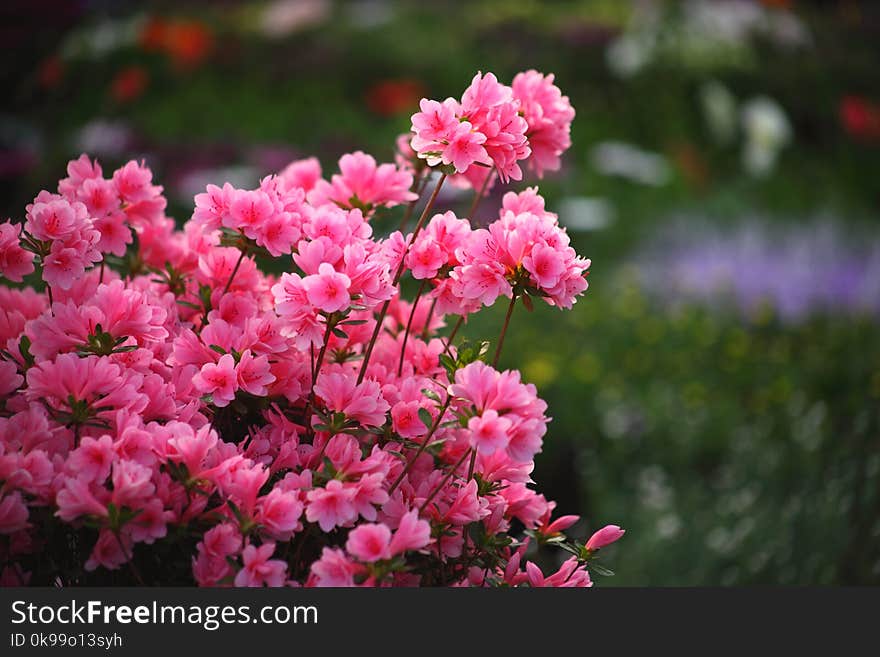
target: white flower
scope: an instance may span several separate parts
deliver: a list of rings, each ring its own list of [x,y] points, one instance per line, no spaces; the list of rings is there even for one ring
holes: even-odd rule
[[[751,175],[764,176],[772,171],[780,150],[792,139],[791,125],[782,107],[773,99],[761,96],[748,101],[742,108],[741,117],[746,139],[743,152],[743,165]]]

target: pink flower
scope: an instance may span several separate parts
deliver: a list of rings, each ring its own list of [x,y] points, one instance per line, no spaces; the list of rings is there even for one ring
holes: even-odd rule
[[[83,222],[87,220],[88,214],[86,208],[82,203],[76,202],[72,203],[65,199],[42,192],[28,208],[25,229],[29,234],[39,240],[49,241],[63,239],[74,233]]]
[[[71,474],[87,481],[93,481],[102,484],[110,474],[114,456],[113,440],[108,434],[96,439],[87,436],[82,439],[79,447],[71,452],[66,465]]]
[[[556,505],[533,488],[531,477],[547,426],[547,406],[515,370],[499,371],[478,360],[460,368],[448,382],[440,356],[457,352],[437,336],[451,313],[466,316],[506,295],[529,293],[565,309],[586,289],[587,260],[580,258],[535,188],[505,195],[497,219],[477,230],[450,211],[432,216],[415,240],[399,231],[378,239],[368,219],[378,207],[413,201],[413,179],[435,164],[466,186],[519,177],[530,148],[526,134],[537,140],[532,165],[537,172],[556,167],[573,114],[549,77],[531,72],[518,77],[516,92],[489,74],[477,74],[459,101],[421,101],[410,139],[398,140],[395,164],[380,164],[362,151],[342,156],[337,174],[323,182],[317,159],[298,161],[250,191],[211,185],[195,199],[194,215],[180,230],[165,212],[167,203],[144,163],[128,162],[108,180],[86,155],[70,163],[56,194],[43,190],[25,209],[25,224],[0,223],[0,274],[19,281],[39,264],[46,291],[0,288],[0,516],[2,582],[70,585],[103,581],[99,568],[115,570],[114,580],[160,583],[187,571],[202,586],[412,586],[442,580],[453,586],[589,586],[585,564],[570,559],[549,577],[525,558],[528,540],[511,549],[523,529],[545,539],[558,536],[576,517],[551,518]],[[64,548],[48,532],[92,531],[93,549],[77,564],[52,552]],[[402,262],[415,278],[431,284],[421,305],[408,301],[392,280]],[[298,273],[275,274],[258,268],[259,255],[291,254]],[[39,550],[65,568],[50,574],[27,570]],[[139,265],[123,275],[114,268],[93,266],[110,253]],[[591,551],[619,538],[622,531],[611,525],[590,538]],[[190,537],[173,556],[159,543],[181,531]],[[276,540],[294,548],[273,559]],[[430,445],[419,447],[430,427],[437,423]],[[405,349],[401,329],[413,320]],[[134,555],[138,568],[119,568]],[[242,259],[246,243],[260,248]],[[467,538],[477,528],[486,541]],[[326,329],[338,320],[344,333]]]
[[[467,299],[472,299],[486,306],[492,305],[499,296],[511,296],[512,288],[506,277],[506,271],[503,265],[495,261],[465,265],[454,270],[451,275],[454,281],[453,289],[457,295]]]
[[[10,280],[18,282],[22,282],[22,277],[34,271],[33,261],[34,254],[21,248],[19,240],[21,227],[8,221],[0,224],[0,274]]]
[[[214,405],[221,407],[228,405],[235,397],[237,380],[234,357],[230,354],[224,354],[216,364],[210,363],[204,365],[193,379],[193,384],[200,393],[211,395]]]
[[[134,372],[127,371],[112,363],[108,357],[89,356],[83,357],[70,353],[58,355],[53,361],[45,360],[28,369],[26,377],[27,381],[26,398],[33,401],[38,400],[58,413],[68,416],[76,416],[77,422],[82,423],[90,419],[99,418],[108,422],[115,421],[118,411],[124,409],[134,413],[142,412],[150,400],[139,390],[144,377]]]
[[[318,268],[318,273],[304,278],[302,283],[309,301],[315,307],[329,313],[340,311],[348,307],[351,301],[348,290],[352,280],[344,274],[337,272],[330,263],[322,262]]]
[[[235,195],[235,191],[231,184],[227,182],[221,188],[215,185],[207,185],[206,192],[198,194],[194,197],[195,209],[191,219],[203,223],[206,228],[213,230],[230,223],[230,205]]]
[[[520,106],[528,126],[527,134],[532,153],[528,163],[540,178],[546,170],[555,171],[560,168],[560,155],[571,146],[570,127],[576,113],[569,101],[554,84],[554,78],[552,74],[545,76],[534,70],[518,73],[512,82],[513,97],[520,101]]]
[[[614,525],[607,525],[594,533],[587,542],[585,546],[587,550],[598,550],[617,541],[624,535],[625,531],[618,526]]]
[[[533,562],[526,563],[527,581],[531,587],[591,587],[592,583],[588,571],[579,564],[576,557],[566,560],[557,572],[550,576],[545,577],[540,568]]]
[[[119,508],[124,506],[134,509],[139,508],[155,491],[155,486],[152,480],[152,470],[148,467],[130,460],[116,460],[113,465],[111,478],[113,485],[111,500]]]
[[[16,491],[10,494],[0,497],[0,535],[8,535],[28,527],[28,512],[20,493]]]
[[[310,584],[319,587],[349,587],[354,586],[354,577],[362,571],[362,567],[348,558],[342,550],[335,548],[324,547],[320,558],[312,563]]]
[[[128,245],[133,242],[132,233],[127,223],[127,216],[122,212],[117,211],[104,214],[94,219],[93,225],[100,233],[100,240],[97,246],[101,253],[111,253],[119,257],[124,256]]]
[[[143,201],[148,200],[162,189],[152,186],[152,172],[143,163],[139,165],[136,161],[130,161],[113,173],[112,180],[118,194],[127,203],[133,204]]]
[[[109,500],[98,499],[97,495],[101,495],[102,499],[106,497],[106,492],[103,488],[99,488],[93,483],[86,480],[73,477],[68,477],[63,480],[63,486],[59,491],[56,498],[58,509],[55,514],[60,519],[69,522],[84,516],[95,516],[101,518],[107,516],[107,504]]]
[[[500,417],[495,410],[486,410],[482,415],[471,418],[468,423],[468,428],[470,432],[470,443],[479,453],[488,455],[506,447],[510,440],[509,431],[512,423],[504,417]]]
[[[18,389],[24,381],[24,377],[18,374],[18,368],[15,362],[3,360],[0,360],[0,397],[8,395]]]
[[[345,546],[346,551],[361,561],[369,563],[390,558],[391,554],[390,548],[391,532],[385,524],[361,524],[350,532]]]
[[[242,354],[235,368],[239,388],[255,396],[267,396],[267,386],[275,381],[276,377],[270,372],[270,365],[267,355],[254,357],[250,349],[246,349]]]
[[[411,119],[414,136],[412,140],[412,149],[418,153],[421,158],[423,152],[446,139],[449,134],[454,130],[458,122],[457,115],[458,105],[453,99],[449,98],[442,103],[432,100],[424,99],[420,100],[420,112],[414,114]]]
[[[333,373],[326,373],[322,372],[319,376],[314,389],[316,396],[323,400],[328,410],[344,413],[348,418],[354,419],[366,426],[382,426],[385,422],[385,415],[390,407],[380,393],[379,385],[374,381],[366,380],[360,384],[356,384],[356,378],[353,374]]]
[[[512,89],[499,83],[494,74],[488,73],[484,76],[478,72],[462,97],[460,116],[471,123],[475,131],[482,133],[486,138],[483,145],[502,182],[506,182],[511,178],[518,181],[523,177],[517,161],[529,157],[530,151],[526,134],[528,124],[519,114],[519,101],[514,99]]]
[[[418,280],[434,278],[438,273],[440,269],[446,262],[446,255],[437,243],[428,235],[422,234],[412,245],[406,257],[406,264],[410,269],[414,278]]]
[[[306,517],[309,522],[317,522],[323,532],[330,532],[334,527],[351,525],[358,517],[354,502],[355,490],[347,487],[337,480],[330,480],[324,488],[315,488],[307,493],[308,504],[306,510]]]
[[[557,249],[541,244],[537,244],[528,256],[523,258],[523,265],[541,289],[552,289],[559,281],[566,269],[564,257]]]
[[[272,255],[276,257],[290,253],[292,246],[300,237],[300,231],[294,224],[290,216],[285,213],[279,213],[271,216],[251,229],[253,237],[258,245],[264,247]]]
[[[321,166],[317,158],[312,157],[305,159],[299,160],[292,162],[283,170],[278,175],[278,177],[286,188],[300,188],[307,192],[313,189],[318,180],[321,178]]]
[[[401,518],[389,545],[389,551],[392,556],[398,555],[410,550],[419,550],[427,546],[431,539],[431,528],[429,523],[424,520],[419,519],[417,511],[413,510],[404,514]]]
[[[69,161],[66,168],[69,177],[59,181],[58,188],[59,193],[67,198],[75,198],[78,190],[82,188],[85,182],[92,179],[102,179],[102,169],[96,159],[93,163],[86,154],[81,154],[78,159]]]
[[[275,544],[270,541],[258,547],[248,544],[242,552],[243,567],[236,575],[234,581],[236,587],[260,587],[265,586],[276,587],[284,585],[287,575],[287,564],[283,561],[270,559],[275,550]]]
[[[302,528],[300,518],[304,509],[304,505],[298,493],[285,491],[275,488],[267,495],[258,500],[257,509],[257,520],[274,539],[281,540],[288,540],[292,534]]]
[[[428,429],[419,416],[419,411],[421,407],[418,401],[406,402],[400,401],[391,408],[391,414],[394,431],[404,438],[413,438],[427,434]]]
[[[230,203],[228,217],[224,225],[229,228],[242,231],[249,237],[255,237],[256,233],[260,226],[266,223],[275,213],[275,207],[268,195],[262,190],[247,191],[243,190],[236,190]]]
[[[343,208],[359,208],[368,213],[374,208],[381,206],[390,207],[417,199],[416,195],[410,191],[413,181],[411,173],[399,169],[393,164],[378,165],[373,157],[362,152],[359,151],[341,156],[339,161],[340,175],[333,175],[331,181],[317,180],[312,191],[308,195],[309,202],[316,206],[332,202]]]
[[[124,534],[118,536],[108,529],[102,529],[89,557],[85,564],[85,571],[94,571],[99,567],[103,567],[109,570],[115,570],[127,562],[133,542]]]
[[[482,133],[474,131],[472,126],[469,122],[465,121],[456,125],[454,129],[447,137],[447,143],[442,151],[441,160],[443,164],[450,164],[460,173],[466,171],[473,163],[479,163],[488,166],[489,156],[484,146],[487,137]]]

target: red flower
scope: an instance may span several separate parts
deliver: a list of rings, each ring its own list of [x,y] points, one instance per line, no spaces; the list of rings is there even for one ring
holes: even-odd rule
[[[139,66],[131,66],[120,71],[111,82],[110,93],[114,100],[120,103],[126,103],[135,100],[143,94],[149,82],[149,77],[145,69]]]
[[[856,96],[846,96],[840,101],[839,114],[841,123],[848,134],[855,139],[866,141],[880,140],[880,105],[870,102],[864,98]]]
[[[370,110],[382,116],[392,116],[405,112],[418,103],[419,99],[425,94],[424,86],[419,81],[407,79],[391,79],[378,82],[369,88],[366,93],[366,103]]]

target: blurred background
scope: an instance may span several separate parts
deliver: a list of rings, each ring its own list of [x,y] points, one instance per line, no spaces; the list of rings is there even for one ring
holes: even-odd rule
[[[395,135],[405,131],[421,97],[459,96],[477,70],[492,71],[504,82],[529,67],[553,74],[578,111],[563,169],[541,181],[525,180],[513,189],[538,184],[581,254],[593,258],[589,293],[568,313],[543,306],[517,310],[501,362],[537,384],[554,418],[533,478],[563,513],[581,513],[590,528],[616,522],[629,531],[606,561],[618,571],[605,585],[879,584],[880,571],[880,2],[780,0],[581,1],[471,0],[467,3],[309,0],[168,2],[6,0],[0,8],[2,97],[0,108],[0,213],[18,219],[35,193],[63,176],[66,161],[88,151],[109,170],[133,157],[146,159],[169,198],[169,215],[185,222],[206,182],[249,186],[298,157],[316,154],[329,175],[341,153],[362,149],[391,162]],[[477,315],[464,331],[471,338],[496,339],[504,307]],[[465,213],[473,194],[449,189],[439,205]],[[485,222],[495,214],[504,189],[497,187],[475,218]],[[379,233],[397,225],[399,215],[377,218]]]

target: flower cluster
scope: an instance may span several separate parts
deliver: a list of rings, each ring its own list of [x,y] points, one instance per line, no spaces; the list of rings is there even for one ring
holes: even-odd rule
[[[193,217],[179,230],[165,213],[166,201],[145,165],[130,161],[106,180],[99,165],[84,155],[70,164],[55,193],[42,191],[26,209],[24,222],[0,224],[0,275],[36,287],[0,288],[0,581],[4,584],[182,584],[252,586],[388,586],[393,585],[590,586],[596,551],[623,533],[611,526],[582,544],[563,535],[578,517],[552,518],[555,504],[533,489],[531,475],[549,421],[546,405],[516,371],[496,369],[506,321],[491,365],[486,362],[488,343],[455,342],[439,335],[451,315],[466,316],[504,295],[527,304],[532,296],[566,309],[585,291],[588,260],[580,259],[535,188],[506,195],[496,221],[481,229],[450,211],[431,216],[432,196],[413,230],[376,238],[371,219],[397,204],[416,203],[418,183],[407,163],[381,164],[361,152],[344,155],[329,182],[314,159],[298,161],[250,189],[211,185],[195,198]],[[414,120],[413,146],[433,164],[452,164],[461,171],[476,162],[496,167],[502,180],[522,177],[519,165],[530,153],[526,135],[546,132],[535,171],[554,167],[567,144],[568,105],[547,79],[529,71],[515,94],[489,74],[477,76],[459,103],[424,101]],[[555,544],[572,554],[557,572],[545,576],[535,561],[536,549]],[[276,276],[259,270],[256,259],[291,255],[291,270]],[[407,275],[423,285],[413,302],[401,299],[400,282]]]

